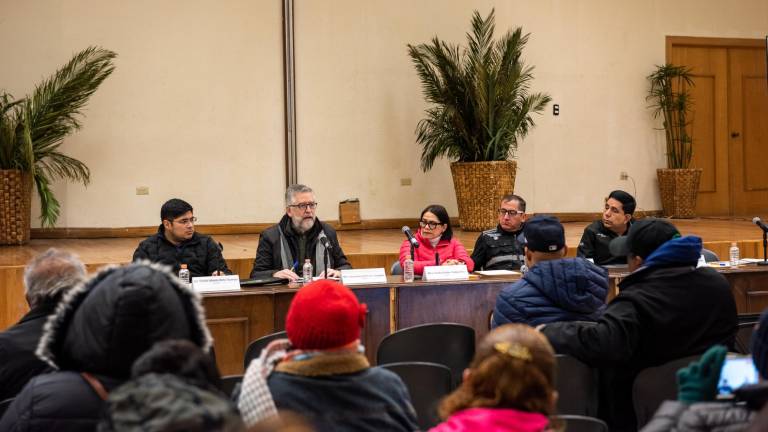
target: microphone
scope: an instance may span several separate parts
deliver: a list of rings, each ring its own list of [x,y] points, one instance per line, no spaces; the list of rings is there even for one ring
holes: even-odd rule
[[[414,248],[418,248],[419,247],[419,243],[417,239],[413,236],[411,231],[409,227],[404,225],[401,229],[401,230],[405,235],[407,238],[409,242]]]
[[[768,225],[767,225],[762,221],[760,217],[754,217],[752,220],[753,224],[754,223],[759,227],[765,232],[768,232]]]
[[[332,249],[333,247],[332,245],[327,238],[328,237],[320,237],[319,240],[323,247],[328,250]]]

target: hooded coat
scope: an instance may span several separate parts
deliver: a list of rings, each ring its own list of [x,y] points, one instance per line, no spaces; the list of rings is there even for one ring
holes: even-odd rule
[[[135,263],[126,266],[107,268],[66,294],[46,323],[36,354],[58,372],[38,376],[30,381],[10,406],[0,422],[0,431],[94,431],[105,403],[94,388],[81,373],[86,373],[96,378],[107,393],[129,379],[132,363],[156,342],[168,339],[184,339],[192,341],[206,352],[210,350],[212,341],[206,325],[199,295],[183,284],[168,271],[167,267],[155,264]]]
[[[606,270],[580,258],[569,258],[539,262],[523,275],[522,279],[502,289],[497,298],[494,310],[492,328],[509,323],[524,323],[532,326],[559,321],[595,321],[599,319],[606,307],[605,302],[608,286],[608,276]]]

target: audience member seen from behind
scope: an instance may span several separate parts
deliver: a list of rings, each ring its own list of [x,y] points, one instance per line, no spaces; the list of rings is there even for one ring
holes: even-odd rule
[[[556,361],[553,350],[545,337],[531,327],[521,324],[507,324],[492,330],[479,344],[474,358],[469,368],[465,370],[463,384],[441,402],[439,411],[445,422],[433,428],[431,432],[462,432],[541,431],[548,430],[550,415],[554,414],[557,398],[555,387]]]
[[[715,344],[732,345],[737,324],[736,306],[727,280],[715,270],[707,267],[696,268],[702,247],[701,238],[693,236],[681,237],[679,231],[670,223],[664,219],[647,218],[633,224],[627,235],[612,240],[611,249],[615,256],[626,255],[631,273],[619,283],[619,294],[607,307],[603,315],[594,325],[569,322],[545,324],[542,330],[558,353],[570,355],[593,367],[600,367],[605,387],[600,400],[600,414],[609,424],[612,431],[637,429],[632,400],[632,385],[635,377],[641,370],[677,359],[702,353]]]
[[[139,430],[147,432],[176,430],[193,431],[244,431],[245,427],[235,406],[220,390],[220,377],[211,357],[194,344],[186,340],[170,340],[160,342],[136,360],[132,368],[132,379],[109,394],[106,404],[105,413],[98,430],[103,432],[114,431]]]
[[[121,267],[107,268],[67,293],[54,314],[49,317],[37,349],[37,355],[58,371],[34,377],[15,399],[0,422],[0,431],[95,431],[108,393],[130,378],[132,363],[156,342],[168,339],[184,339],[192,341],[205,352],[209,351],[211,343],[199,295],[183,284],[173,275],[155,265],[136,263]]]
[[[133,261],[142,260],[147,260],[171,266],[173,273],[178,274],[181,265],[186,264],[192,277],[232,274],[223,257],[221,249],[218,243],[208,236],[195,232],[195,223],[197,219],[194,215],[192,205],[180,199],[172,199],[164,203],[160,213],[161,223],[156,234],[142,241],[134,252]]]
[[[608,276],[606,270],[582,258],[565,258],[568,249],[565,243],[564,228],[557,218],[550,216],[536,216],[526,223],[524,232],[527,243],[525,251],[526,264],[529,269],[520,280],[502,289],[497,297],[493,315],[492,327],[512,322],[517,322],[534,325],[558,321],[596,321],[602,314],[606,307],[605,302],[608,286]]]
[[[611,192],[605,202],[602,219],[593,222],[585,228],[577,252],[577,256],[592,259],[596,265],[605,265],[626,264],[626,257],[613,255],[609,248],[609,243],[615,238],[626,235],[633,222],[632,218],[636,205],[634,197],[626,192],[620,190],[616,190]]]
[[[319,220],[316,215],[317,203],[314,192],[310,187],[300,184],[295,184],[288,187],[285,194],[285,214],[279,222],[264,231],[260,236],[256,255],[250,277],[255,278],[276,277],[294,282],[299,279],[305,260],[309,259],[313,266],[314,276],[324,276],[324,254],[328,251],[328,277],[340,277],[340,269],[349,269],[351,266],[340,246],[336,232],[331,226]]]
[[[716,345],[708,350],[701,359],[677,372],[678,390],[677,401],[667,401],[658,409],[653,418],[643,429],[644,432],[667,431],[692,429],[699,431],[729,430],[746,430],[768,400],[768,383],[764,382],[751,387],[749,392],[741,392],[736,388],[736,398],[729,401],[716,401],[720,373],[727,354],[727,347],[720,345]],[[752,337],[752,359],[762,381],[768,379],[768,311],[764,311]]]
[[[54,249],[50,249],[34,258],[26,265],[24,272],[25,297],[30,310],[19,322],[0,334],[0,401],[16,396],[31,378],[51,369],[48,365],[36,357],[35,353],[45,322],[65,293],[85,279],[86,271],[81,261],[74,254]]]
[[[319,280],[302,287],[292,300],[286,319],[286,330],[291,346],[281,357],[266,381],[277,409],[302,414],[318,432],[359,431],[413,431],[418,429],[407,389],[398,376],[387,370],[370,366],[360,342],[360,333],[367,311],[365,305],[359,303],[353,292],[341,284],[330,280]],[[249,367],[243,382],[239,405],[244,419],[265,417],[249,411],[265,409],[267,402],[248,404],[248,400],[256,400],[265,395],[251,394],[262,374],[250,371],[260,363],[254,360]]]
[[[477,240],[471,257],[477,270],[519,270],[524,263],[524,249],[525,239],[523,233],[526,217],[525,213],[526,203],[522,197],[510,193],[502,198],[498,211],[498,224],[496,228],[482,232]]]
[[[458,239],[454,238],[449,216],[446,209],[442,206],[433,204],[424,209],[420,216],[419,224],[420,228],[414,236],[419,243],[419,247],[414,250],[414,273],[422,276],[425,266],[444,265],[454,265],[465,264],[469,273],[474,270],[474,262]],[[410,254],[410,244],[406,238],[401,245],[399,260],[402,267]]]

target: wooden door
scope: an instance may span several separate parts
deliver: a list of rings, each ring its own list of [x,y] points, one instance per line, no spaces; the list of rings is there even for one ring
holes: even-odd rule
[[[768,213],[768,94],[768,85],[766,81],[765,40],[667,37],[667,62],[691,67],[694,85],[691,89],[693,104],[691,133],[694,141],[692,166],[703,169],[696,212],[702,216],[722,216],[727,215],[748,216]]]

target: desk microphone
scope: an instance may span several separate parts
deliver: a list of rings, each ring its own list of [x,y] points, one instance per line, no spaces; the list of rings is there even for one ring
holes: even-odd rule
[[[752,220],[753,224],[754,223],[759,227],[765,232],[768,232],[768,225],[767,225],[762,221],[760,217],[754,217]]]
[[[319,240],[322,246],[327,250],[331,250],[333,247],[332,245],[327,238],[328,237],[320,237]]]
[[[418,248],[419,244],[418,240],[414,237],[409,227],[408,226],[404,226],[400,229],[405,235],[407,238],[409,242],[414,248]]]

